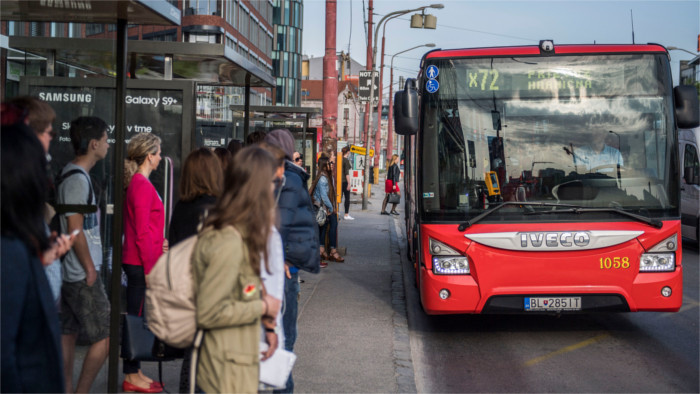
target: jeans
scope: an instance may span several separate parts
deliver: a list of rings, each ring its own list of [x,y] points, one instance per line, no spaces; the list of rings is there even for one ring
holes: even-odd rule
[[[326,234],[329,232],[328,236],[329,240],[329,245],[330,249],[335,249],[337,245],[337,227],[338,221],[337,217],[335,213],[330,213],[327,218],[327,221],[325,225],[319,228],[319,245],[325,247]]]
[[[297,336],[297,328],[298,302],[300,290],[299,279],[299,274],[298,273],[291,273],[291,279],[285,278],[285,290],[283,306],[283,328],[285,336],[285,349],[292,353]],[[294,386],[291,372],[287,382],[286,388],[282,390],[275,390],[274,393],[293,393]]]
[[[349,213],[350,199],[350,192],[348,189],[348,183],[346,182],[342,182],[342,190],[344,201],[344,213],[347,215]]]

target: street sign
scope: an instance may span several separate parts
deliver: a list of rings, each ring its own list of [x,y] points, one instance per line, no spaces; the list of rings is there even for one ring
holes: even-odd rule
[[[366,155],[366,148],[353,145],[350,146],[350,151],[351,153],[355,153],[361,155]],[[373,157],[374,153],[374,149],[370,149],[370,157]]]
[[[376,71],[370,71],[367,70],[363,71],[359,71],[359,88],[358,86],[359,94],[358,93],[359,99],[363,104],[369,101],[370,92],[372,88],[372,83],[374,83],[374,96],[372,100],[373,103],[377,103],[379,96],[379,73]],[[373,78],[370,77],[373,75]]]

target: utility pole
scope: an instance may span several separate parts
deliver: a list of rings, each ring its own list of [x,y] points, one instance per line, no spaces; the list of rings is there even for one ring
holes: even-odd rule
[[[337,150],[337,122],[338,100],[338,81],[336,45],[336,27],[337,5],[336,0],[326,0],[326,28],[325,53],[323,61],[323,130],[321,146],[321,151],[331,152],[335,153]]]
[[[372,37],[373,21],[372,23],[373,15],[373,0],[368,0],[368,25],[367,29],[368,33],[367,43],[366,66],[366,70],[371,71],[372,69]],[[366,103],[364,115],[364,125],[362,139],[365,143],[365,147],[369,150],[369,125],[371,112],[371,97],[370,101]],[[365,170],[369,171],[369,166],[365,162]]]
[[[392,66],[390,69],[390,81],[389,98],[388,125],[387,132],[388,130],[386,147],[387,151],[387,161],[391,158],[393,154],[393,56],[392,58]],[[399,153],[401,150],[399,147]]]
[[[368,0],[368,5],[367,48],[366,70],[373,71],[373,54],[372,41],[373,25],[372,21],[373,15],[373,0]],[[364,123],[364,134],[362,140],[368,153],[370,149],[370,142],[369,123],[371,114],[372,102],[373,97],[371,95],[365,106]],[[362,210],[367,210],[367,201],[370,196],[368,181],[364,181]],[[368,179],[368,175],[371,168],[369,164],[368,155],[366,155],[364,162],[364,179]],[[374,76],[373,72],[370,76],[373,85]]]

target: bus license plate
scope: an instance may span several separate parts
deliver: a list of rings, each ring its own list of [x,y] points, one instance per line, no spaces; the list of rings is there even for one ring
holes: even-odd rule
[[[581,310],[581,297],[524,297],[524,311],[577,311]]]

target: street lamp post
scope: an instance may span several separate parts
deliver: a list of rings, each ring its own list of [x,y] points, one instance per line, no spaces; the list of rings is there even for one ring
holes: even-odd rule
[[[374,143],[375,149],[374,166],[378,169],[380,155],[381,135],[381,117],[383,101],[382,99],[383,95],[383,73],[384,63],[385,41],[385,31],[389,21],[403,15],[401,14],[397,14],[386,19],[386,20],[382,29],[382,44],[380,60],[379,83],[378,90],[379,88],[379,97],[377,107],[378,120],[375,135],[375,139]]]
[[[694,56],[698,56],[700,54],[698,53],[694,53],[688,50],[681,48],[673,46],[669,46],[665,48],[668,50],[676,50],[685,52]]]
[[[398,16],[417,11],[423,11],[427,8],[441,9],[445,6],[441,4],[433,4],[431,5],[407,10],[395,11],[386,15],[380,20],[375,29],[374,34],[373,46],[371,54],[372,55],[370,80],[371,80],[369,97],[370,107],[374,96],[375,87],[373,81],[374,72],[376,68],[377,40],[379,29],[384,22],[389,18]],[[369,182],[369,167],[368,169],[370,146],[370,133],[367,131],[365,145],[366,146],[363,190],[362,209],[367,210],[367,205]],[[379,153],[379,147],[375,146],[376,150],[375,154]],[[434,19],[429,25],[433,26]],[[424,19],[427,15],[423,15]]]
[[[397,53],[392,56],[390,64],[390,82],[389,101],[388,124],[387,147],[387,156],[390,157],[393,153],[393,64],[394,58],[398,55],[418,48],[425,47],[435,47],[435,43],[426,44],[415,46]]]

